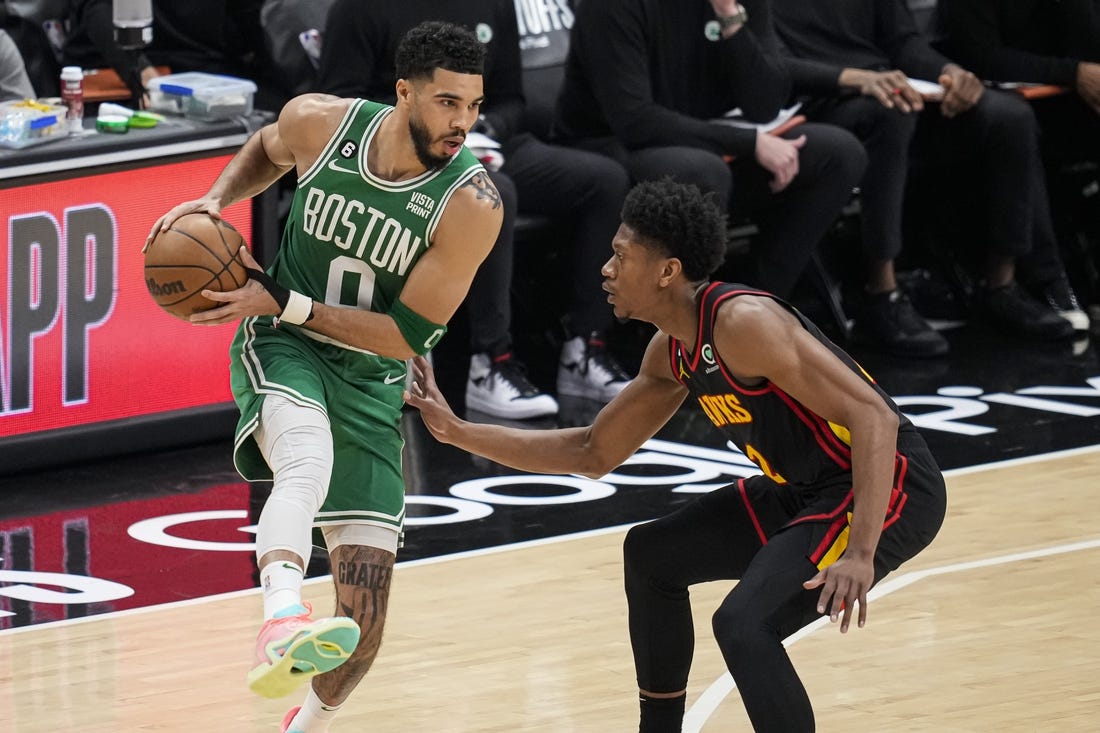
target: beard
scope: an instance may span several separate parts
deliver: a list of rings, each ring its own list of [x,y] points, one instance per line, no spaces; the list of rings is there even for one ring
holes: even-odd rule
[[[451,157],[447,155],[437,155],[432,153],[431,148],[432,139],[430,131],[416,118],[410,117],[409,124],[409,130],[415,153],[420,163],[430,170],[443,168],[450,162]]]

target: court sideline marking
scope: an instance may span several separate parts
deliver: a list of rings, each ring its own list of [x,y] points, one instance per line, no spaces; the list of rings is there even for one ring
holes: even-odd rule
[[[98,614],[90,616],[49,622],[0,630],[0,637],[19,634],[31,631],[67,626],[158,611],[185,607],[262,593],[261,589],[257,587],[178,601]],[[618,532],[623,532],[641,522],[626,524],[484,548],[395,563],[397,568],[439,563],[582,539]],[[979,472],[1100,452],[1100,445],[1094,445],[946,470],[942,472],[945,477]],[[303,582],[307,585],[331,582],[331,574],[307,579]],[[889,578],[877,587],[890,584]]]

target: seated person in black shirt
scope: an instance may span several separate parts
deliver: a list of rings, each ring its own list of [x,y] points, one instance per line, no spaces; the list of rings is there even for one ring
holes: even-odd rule
[[[732,0],[601,0],[579,3],[554,131],[565,144],[601,152],[623,161],[636,181],[659,179],[667,175],[717,194],[718,201],[736,215],[749,214],[760,230],[752,245],[755,273],[737,273],[737,278],[788,298],[820,240],[850,197],[862,174],[866,158],[859,142],[848,132],[832,125],[804,124],[779,136],[714,121],[738,107],[746,119],[763,124],[775,118],[790,95],[790,80],[778,51],[766,1],[745,0],[742,7]]]
[[[1075,93],[1079,101],[1100,116],[1100,6],[1092,0],[1065,0],[1055,3],[1028,0],[940,0],[937,9],[942,28],[946,32],[945,47],[984,78],[999,82],[1018,82],[1062,85]]]
[[[947,353],[947,342],[919,316],[895,281],[894,261],[902,249],[902,220],[911,144],[916,137],[954,172],[979,176],[984,194],[979,215],[988,238],[985,242],[984,286],[979,301],[983,312],[1000,328],[1028,339],[1058,339],[1072,336],[1075,326],[1088,330],[1088,320],[1077,304],[1060,259],[1050,217],[1035,121],[1026,103],[1015,95],[985,90],[976,76],[933,49],[918,29],[904,0],[824,0],[808,5],[797,0],[773,0],[776,28],[791,57],[789,65],[797,92],[813,95],[805,110],[810,119],[840,125],[855,132],[866,146],[869,164],[861,186],[863,248],[868,272],[866,301],[857,326],[886,349],[907,356],[933,356]],[[913,78],[942,84],[942,100],[930,103],[909,83]],[[1028,254],[1032,293],[1016,285],[1016,260]]]
[[[1029,97],[1042,131],[1041,143],[1048,173],[1057,229],[1061,232],[1069,269],[1077,276],[1076,283],[1084,288],[1092,310],[1100,299],[1100,281],[1096,275],[1095,252],[1086,242],[1100,236],[1100,218],[1096,214],[1095,197],[1086,193],[1100,163],[1100,4],[1094,0],[1062,0],[1054,3],[1035,0],[940,0],[938,7],[938,45],[986,79],[996,83],[1054,85],[1064,87],[1067,93]]]
[[[1048,84],[1065,87],[1069,93],[1035,100],[1033,106],[1043,132],[1044,149],[1052,167],[1082,160],[1100,161],[1100,4],[1092,0],[1064,0],[1054,3],[1035,0],[940,0],[937,10],[943,37],[941,42],[946,51],[967,64],[985,79],[995,82]]]

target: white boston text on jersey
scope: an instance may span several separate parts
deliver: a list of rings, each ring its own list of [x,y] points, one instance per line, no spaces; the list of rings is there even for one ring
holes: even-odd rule
[[[302,228],[304,233],[321,242],[331,242],[344,251],[354,251],[355,258],[364,259],[364,253],[372,266],[404,276],[413,262],[422,245],[421,238],[382,211],[355,199],[349,199],[338,193],[327,193],[317,188],[309,188],[303,207]]]

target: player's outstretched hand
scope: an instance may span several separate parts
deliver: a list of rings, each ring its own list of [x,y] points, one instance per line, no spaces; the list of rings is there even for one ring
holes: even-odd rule
[[[806,589],[822,588],[817,607],[818,613],[828,613],[832,622],[841,619],[840,631],[845,634],[850,624],[853,609],[857,602],[859,606],[858,626],[862,628],[866,624],[867,610],[867,594],[873,584],[874,576],[873,561],[869,558],[865,560],[843,555],[839,560],[819,572],[812,578],[803,584]]]
[[[448,438],[461,422],[450,407],[437,386],[432,367],[424,356],[415,356],[411,364],[413,379],[409,388],[404,393],[404,399],[406,403],[418,409],[426,426],[436,439],[445,443],[450,442]]]
[[[204,212],[216,219],[221,219],[221,206],[215,199],[203,198],[179,204],[160,217],[153,225],[141,250],[144,254],[158,233],[168,230],[174,221],[187,214]]]

